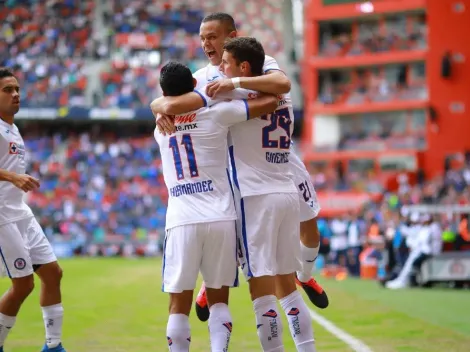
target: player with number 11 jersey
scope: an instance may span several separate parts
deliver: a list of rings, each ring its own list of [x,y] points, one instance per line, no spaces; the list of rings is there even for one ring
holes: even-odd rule
[[[234,206],[228,171],[228,155],[227,138],[229,127],[239,123],[246,123],[250,116],[255,117],[274,110],[278,99],[274,96],[266,96],[255,100],[235,100],[216,104],[210,108],[206,107],[175,117],[176,133],[170,136],[155,131],[155,138],[159,145],[162,159],[164,179],[169,193],[163,263],[163,291],[170,293],[170,313],[167,329],[167,338],[170,351],[187,351],[191,342],[188,318],[192,303],[192,294],[200,270],[208,288],[208,298],[214,307],[209,326],[212,351],[228,350],[232,324],[228,304],[228,288],[237,284],[236,242],[235,221],[237,217]],[[193,91],[193,77],[188,67],[171,61],[161,69],[160,83],[164,94],[170,97],[175,97]],[[195,91],[205,101],[204,95]]]

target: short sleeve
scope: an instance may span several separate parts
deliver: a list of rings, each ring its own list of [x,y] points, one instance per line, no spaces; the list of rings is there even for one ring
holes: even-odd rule
[[[263,72],[266,73],[270,71],[275,70],[283,72],[280,68],[277,62],[274,58],[269,56],[265,56],[265,60],[263,68]]]
[[[209,107],[208,103],[210,99],[205,93],[205,91],[200,91],[195,89],[193,92],[199,95],[203,101],[204,105],[204,107]]]
[[[235,124],[249,120],[249,109],[247,100],[233,100],[228,102],[221,102],[211,108],[211,114],[214,121],[220,125],[225,127],[229,127]]]

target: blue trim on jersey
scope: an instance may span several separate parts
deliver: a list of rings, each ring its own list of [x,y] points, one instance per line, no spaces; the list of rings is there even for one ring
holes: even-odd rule
[[[236,167],[235,165],[234,152],[233,146],[230,146],[229,148],[230,164],[231,162],[233,180],[237,188],[240,189],[238,181]]]
[[[230,187],[232,195],[232,199],[235,207],[235,198],[233,186],[231,181],[230,174],[228,169],[226,169],[226,171]],[[237,223],[238,222],[234,221],[236,238],[237,242],[236,241],[235,253],[235,257],[237,261],[238,259],[238,234]],[[238,265],[236,268],[236,275],[235,280],[233,284],[233,287],[237,287],[239,286],[238,269]]]
[[[202,99],[204,103],[204,107],[207,107],[207,101],[203,95],[199,91],[195,89],[195,90],[192,91],[196,93],[202,98]]]
[[[9,277],[9,278],[13,278],[12,277],[7,265],[3,252],[0,246],[0,255],[2,259],[6,269],[7,273]]]
[[[235,198],[233,186],[231,181],[230,174],[228,168],[226,168],[226,172],[227,174],[228,180],[232,195],[232,199],[235,207],[236,204],[235,203]]]
[[[253,275],[251,271],[249,257],[249,249],[247,244],[246,223],[244,206],[244,202],[243,197],[240,202],[241,215],[242,219],[242,236],[245,249],[246,263],[248,267],[248,271],[247,276],[249,277],[253,277]]]
[[[167,239],[166,234],[165,232],[165,236],[163,248],[163,256],[162,273],[162,289],[161,287],[162,292],[166,292],[163,290],[165,289],[164,282],[164,275],[166,260],[166,251]]]
[[[281,72],[285,74],[285,72],[283,70],[274,68],[271,68],[264,71],[265,74],[270,71],[277,71]]]
[[[242,99],[245,104],[246,113],[247,117],[247,121],[248,120],[250,119],[249,108],[248,103],[246,99]]]
[[[235,269],[236,273],[235,278],[233,285],[233,287],[238,287],[239,285],[239,279],[238,260],[238,240],[237,223],[238,222],[234,221],[235,231],[236,239],[235,254],[235,258],[237,262],[236,268]]]

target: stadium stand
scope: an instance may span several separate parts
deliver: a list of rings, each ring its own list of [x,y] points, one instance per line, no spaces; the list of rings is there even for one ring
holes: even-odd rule
[[[160,69],[165,61],[174,59],[184,62],[194,71],[206,64],[198,35],[200,20],[208,13],[218,11],[235,13],[240,34],[255,36],[264,44],[267,53],[281,60],[286,54],[283,46],[282,11],[280,2],[275,0],[250,1],[234,0],[229,2],[188,0],[157,2],[149,0],[116,0],[100,2],[68,0],[62,1],[9,0],[4,2],[8,10],[1,13],[0,65],[12,67],[22,84],[22,117],[30,119],[42,114],[43,118],[54,119],[58,116],[68,120],[113,118],[139,121],[131,124],[104,122],[80,125],[72,121],[61,125],[21,123],[28,149],[32,151],[30,172],[43,181],[40,191],[32,194],[29,201],[49,237],[55,242],[69,242],[75,250],[89,244],[113,245],[125,242],[142,243],[161,234],[164,227],[166,192],[162,181],[157,147],[152,136],[151,115],[148,108],[150,101],[161,94],[158,83]],[[445,205],[466,203],[470,198],[470,160],[456,170],[448,167],[444,176],[416,184],[406,178],[395,192],[388,191],[380,174],[370,168],[346,172],[339,164],[311,162],[307,165],[318,191],[363,192],[380,195],[379,200],[367,202],[364,207],[344,217],[323,218],[320,226],[325,243],[327,261],[339,262],[338,249],[331,245],[336,237],[344,236],[354,223],[360,230],[361,238],[352,255],[342,252],[343,262],[355,276],[360,274],[356,266],[361,249],[369,243],[369,233],[376,233],[385,239],[387,233],[394,233],[393,238],[400,236],[400,227],[407,219],[403,206],[429,203]],[[312,102],[339,108],[400,101],[428,99],[428,82],[425,76],[426,62],[413,60],[405,63],[338,70],[333,67],[320,71],[319,94]],[[427,50],[427,27],[425,14],[410,13],[390,16],[380,20],[361,20],[321,23],[319,36],[320,56],[330,58],[355,57],[377,53],[411,52]],[[340,139],[315,151],[361,151],[397,149],[425,149],[426,112],[421,109],[398,111],[344,113],[338,124]],[[456,214],[435,216],[444,233],[457,240],[458,246],[445,244],[444,249],[466,249],[468,238],[458,239],[465,226],[459,226],[462,219]],[[116,252],[102,250],[103,254]]]

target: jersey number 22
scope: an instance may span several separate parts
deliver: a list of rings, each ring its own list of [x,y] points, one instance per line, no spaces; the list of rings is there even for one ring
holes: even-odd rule
[[[199,177],[196,158],[190,134],[183,134],[181,137],[181,145],[183,145],[186,151],[189,168],[191,177]],[[172,150],[176,173],[178,180],[184,179],[184,174],[181,155],[178,141],[177,136],[174,136],[169,139],[169,146]]]

